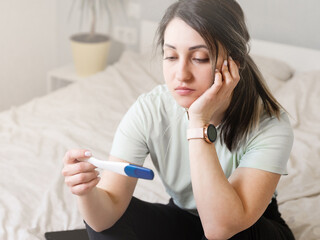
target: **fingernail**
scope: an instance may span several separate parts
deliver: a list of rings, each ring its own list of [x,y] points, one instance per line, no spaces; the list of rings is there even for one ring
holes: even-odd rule
[[[217,69],[215,69],[215,72],[219,72],[219,70]]]
[[[87,157],[90,157],[91,156],[91,152],[89,151],[87,151],[83,154]]]
[[[224,60],[223,65],[227,66],[228,64],[227,60]]]

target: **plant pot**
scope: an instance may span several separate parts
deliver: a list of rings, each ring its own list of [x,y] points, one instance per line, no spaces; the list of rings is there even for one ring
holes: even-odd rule
[[[71,43],[73,56],[75,68],[77,75],[84,77],[94,74],[106,68],[107,58],[110,46],[110,42],[111,42],[109,37],[105,35],[99,34],[90,35],[89,33],[84,33],[80,34],[77,34],[70,37]]]

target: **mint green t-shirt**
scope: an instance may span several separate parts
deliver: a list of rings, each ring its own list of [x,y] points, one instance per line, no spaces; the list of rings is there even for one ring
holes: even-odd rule
[[[188,142],[186,134],[188,126],[188,121],[186,110],[176,103],[176,102],[165,85],[159,85],[150,92],[140,96],[123,118],[117,129],[110,154],[114,156],[134,164],[143,165],[146,156],[150,154],[153,163],[168,193],[173,199],[176,205],[180,207],[196,214],[196,206],[192,190],[189,159]],[[259,127],[249,134],[248,141],[233,152],[229,151],[225,144],[221,143],[219,136],[220,130],[218,127],[218,137],[215,145],[219,160],[226,177],[228,178],[237,167],[247,167],[260,169],[280,174],[287,174],[286,167],[293,142],[293,132],[287,115],[283,112],[279,119],[264,115],[260,121]]]

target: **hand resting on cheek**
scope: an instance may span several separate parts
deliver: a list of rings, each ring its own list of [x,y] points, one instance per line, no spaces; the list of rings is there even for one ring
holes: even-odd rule
[[[212,86],[200,96],[197,100],[193,102],[189,109],[189,114],[190,122],[195,125],[203,126],[204,124],[211,123],[216,126],[220,124],[224,114],[230,103],[232,96],[233,91],[236,86],[240,80],[239,69],[236,62],[229,56],[228,60],[224,60],[219,72],[218,67],[215,72],[214,82]],[[220,66],[220,59],[218,59],[217,66]]]

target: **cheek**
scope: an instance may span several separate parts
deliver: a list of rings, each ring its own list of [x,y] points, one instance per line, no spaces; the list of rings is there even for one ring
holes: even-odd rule
[[[196,98],[200,97],[203,93],[207,91],[212,85],[213,84],[202,84],[201,89],[198,89]]]
[[[173,77],[172,78],[172,73],[170,72],[168,67],[164,65],[166,64],[164,62],[163,64],[162,71],[164,79],[166,83],[170,83],[171,82]]]
[[[203,87],[206,89],[210,88],[214,82],[214,77],[212,69],[210,68],[211,69],[206,69],[206,71],[203,71],[199,72],[198,77],[198,78],[202,83]]]

